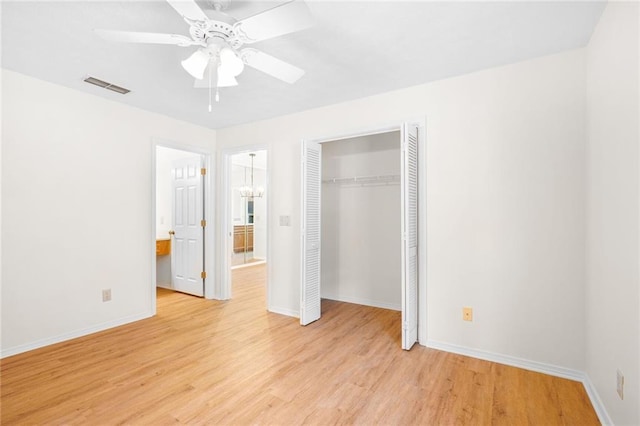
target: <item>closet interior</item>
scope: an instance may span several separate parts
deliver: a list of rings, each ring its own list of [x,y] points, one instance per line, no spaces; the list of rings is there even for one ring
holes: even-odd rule
[[[397,310],[402,310],[401,209],[401,150],[401,135],[400,130],[322,143],[321,183],[321,298]]]

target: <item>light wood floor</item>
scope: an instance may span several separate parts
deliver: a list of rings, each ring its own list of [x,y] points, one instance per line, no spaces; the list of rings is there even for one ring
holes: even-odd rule
[[[31,424],[74,424],[91,425],[128,424],[278,424],[282,425],[347,423],[400,425],[415,424],[593,425],[599,423],[581,383],[416,346],[408,353],[400,349],[400,312],[323,300],[323,320],[306,327],[299,326],[297,319],[265,312],[264,265],[234,270],[234,300],[226,302],[210,301],[164,290],[158,290],[158,313],[156,317],[2,360],[2,425]]]

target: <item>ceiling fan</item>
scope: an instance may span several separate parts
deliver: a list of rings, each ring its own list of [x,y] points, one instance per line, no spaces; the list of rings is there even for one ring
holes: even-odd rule
[[[236,78],[243,70],[245,64],[280,80],[292,84],[304,75],[304,70],[274,57],[254,48],[242,48],[246,45],[305,29],[313,25],[312,17],[308,8],[303,0],[294,0],[239,21],[223,12],[228,6],[230,0],[213,0],[212,4],[215,10],[212,14],[213,18],[209,18],[194,0],[166,0],[189,25],[190,38],[184,35],[110,30],[98,29],[94,30],[98,35],[107,40],[122,42],[177,45],[183,47],[198,46],[197,50],[181,62],[184,69],[196,79],[194,87],[210,88],[230,87],[238,84]],[[208,79],[204,78],[208,69]]]

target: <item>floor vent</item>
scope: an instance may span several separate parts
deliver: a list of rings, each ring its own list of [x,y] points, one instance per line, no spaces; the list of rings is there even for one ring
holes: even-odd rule
[[[88,77],[83,80],[86,82],[106,89],[122,94],[126,94],[130,92],[130,90],[104,81],[93,77]]]

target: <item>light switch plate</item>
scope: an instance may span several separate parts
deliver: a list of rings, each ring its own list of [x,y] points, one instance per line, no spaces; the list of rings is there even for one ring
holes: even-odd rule
[[[280,226],[291,226],[290,223],[290,216],[286,215],[281,215],[279,218],[279,222]]]

